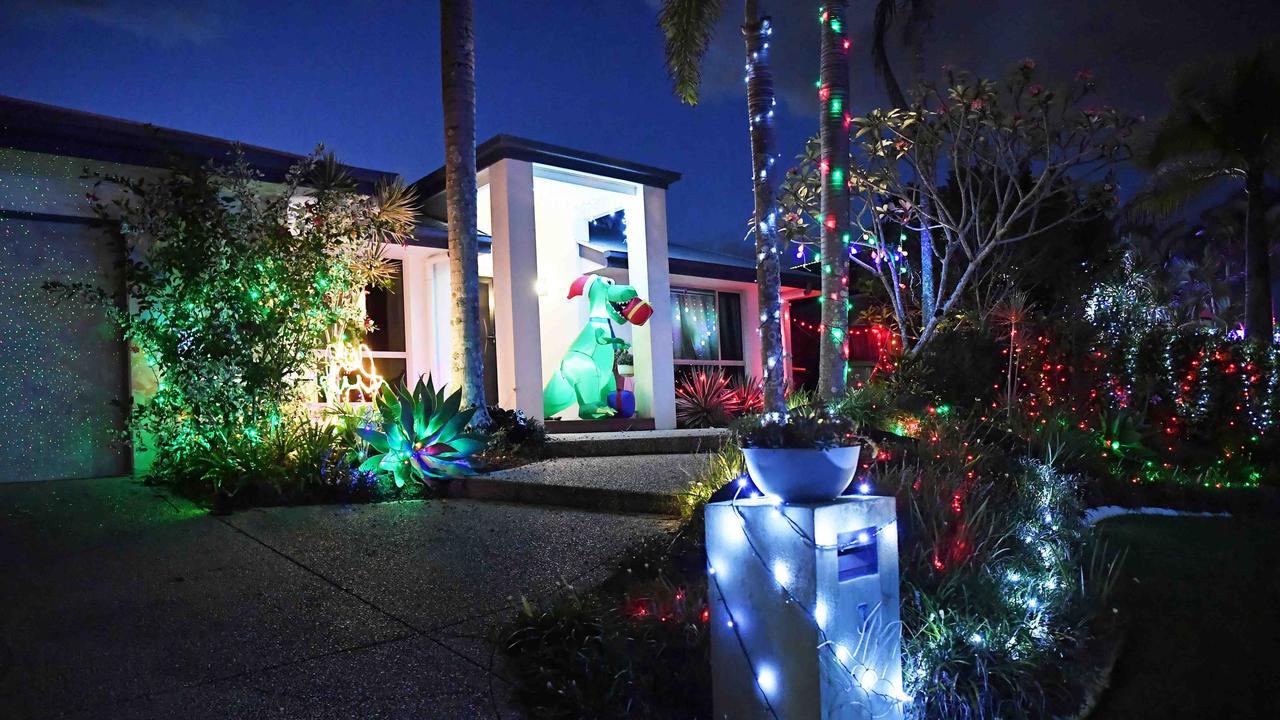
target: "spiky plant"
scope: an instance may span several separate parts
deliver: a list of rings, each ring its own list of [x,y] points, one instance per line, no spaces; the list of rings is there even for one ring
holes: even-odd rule
[[[474,474],[469,458],[487,447],[487,436],[479,432],[467,432],[468,425],[476,412],[475,408],[461,409],[462,391],[458,390],[446,397],[444,387],[436,389],[428,376],[425,385],[421,376],[411,393],[406,384],[385,383],[377,401],[381,430],[371,422],[357,429],[358,435],[376,451],[361,463],[360,471],[374,471],[391,476],[398,488],[404,487],[412,478],[433,487],[437,480]]]
[[[734,397],[734,408],[735,414],[758,414],[763,412],[765,396],[765,389],[762,379],[754,376],[747,376],[742,378],[733,378],[730,382],[730,389]]]
[[[684,376],[676,385],[676,415],[678,423],[683,427],[695,428],[718,427],[727,425],[736,412],[735,396],[729,384],[729,379],[719,367],[710,369],[699,369]]]

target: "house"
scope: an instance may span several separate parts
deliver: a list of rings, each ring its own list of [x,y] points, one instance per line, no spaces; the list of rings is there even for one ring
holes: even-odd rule
[[[666,194],[681,177],[676,172],[501,134],[477,146],[481,241],[482,314],[487,334],[486,379],[489,400],[543,418],[542,394],[572,339],[588,320],[585,302],[567,297],[575,279],[592,273],[634,286],[654,311],[643,326],[619,325],[612,330],[633,344],[637,428],[675,428],[675,383],[678,372],[691,366],[720,366],[738,375],[760,376],[758,309],[752,261],[705,250],[667,225]],[[0,417],[9,437],[0,447],[6,481],[127,474],[134,458],[118,443],[124,429],[123,400],[140,382],[129,353],[103,317],[65,305],[55,306],[39,286],[48,279],[110,285],[115,260],[84,197],[93,188],[85,170],[144,177],[161,173],[179,159],[195,163],[228,156],[231,141],[0,96],[0,245],[6,259],[0,267],[0,350],[6,357],[0,380],[8,390],[0,402]],[[365,306],[378,329],[367,339],[372,357],[383,377],[431,375],[438,381],[450,381],[450,297],[442,169],[416,181],[426,212],[411,242],[387,249],[398,268],[392,288],[368,293]],[[279,182],[299,155],[246,145],[245,156],[267,182]],[[786,300],[813,296],[812,274],[784,273]],[[390,173],[348,166],[347,171],[365,189]],[[558,416],[570,422],[577,417],[571,408]],[[790,342],[790,323],[784,323],[784,341]]]

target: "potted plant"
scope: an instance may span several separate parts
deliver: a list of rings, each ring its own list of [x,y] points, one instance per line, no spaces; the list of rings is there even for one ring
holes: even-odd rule
[[[860,452],[856,424],[846,417],[824,413],[798,413],[782,422],[753,418],[735,427],[735,435],[742,448],[747,468],[752,481],[763,493],[786,502],[812,503],[826,501],[840,496],[851,483],[857,468]]]
[[[630,346],[619,346],[615,354],[615,361],[617,368],[617,373],[623,377],[630,377],[634,376],[634,361]]]

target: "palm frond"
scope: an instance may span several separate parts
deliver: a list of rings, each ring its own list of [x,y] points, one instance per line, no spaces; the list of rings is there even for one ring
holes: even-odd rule
[[[723,9],[723,0],[664,0],[657,22],[665,37],[665,55],[667,68],[674,83],[674,93],[686,104],[697,105],[701,79],[701,63],[709,47],[714,27]]]
[[[1145,188],[1132,199],[1127,209],[1132,216],[1139,218],[1154,218],[1167,217],[1175,213],[1193,199],[1202,195],[1216,185],[1237,175],[1236,169],[1231,166],[1227,159],[1210,154],[1167,160],[1159,165]]]
[[[895,107],[906,107],[906,99],[894,72],[888,55],[887,40],[897,16],[898,0],[879,0],[875,10],[872,31],[872,45],[871,50],[874,71],[884,85],[891,101]]]
[[[343,166],[338,162],[333,152],[327,152],[311,167],[307,183],[318,191],[349,191],[355,189],[355,182]]]
[[[374,199],[378,209],[378,218],[382,224],[382,240],[386,242],[396,242],[403,243],[411,238],[418,218],[418,195],[415,187],[406,185],[399,176],[390,181],[379,180],[375,192]]]

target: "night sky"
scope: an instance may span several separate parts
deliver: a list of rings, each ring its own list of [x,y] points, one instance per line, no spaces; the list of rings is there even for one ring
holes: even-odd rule
[[[304,154],[321,141],[348,163],[401,173],[411,181],[438,167],[442,156],[437,5],[433,2],[295,2],[216,0],[0,0],[0,93]],[[685,175],[668,193],[670,241],[740,251],[751,200],[742,76],[741,3],[730,0],[707,62],[703,103],[692,109],[675,101],[662,63],[662,37],[655,23],[657,0],[477,0],[478,139],[505,132],[676,170]],[[1250,48],[1269,33],[1280,32],[1280,4],[1271,0],[1218,0],[1212,3],[1163,0],[940,0],[928,63],[998,73],[1025,57],[1035,58],[1048,79],[1068,79],[1082,68],[1096,71],[1104,101],[1155,117],[1163,108],[1168,71],[1189,59]],[[784,157],[791,158],[816,128],[817,2],[762,0],[775,19],[774,56],[779,85],[779,142]],[[854,112],[884,103],[867,55],[872,0],[854,0]]]

